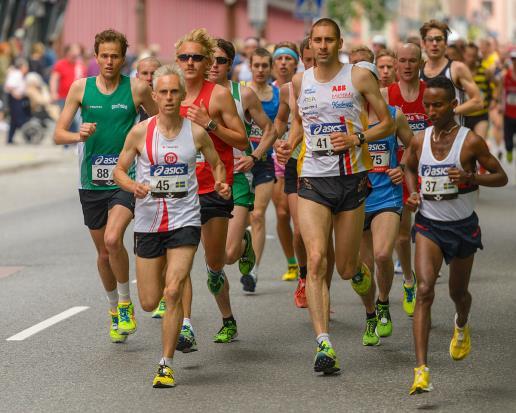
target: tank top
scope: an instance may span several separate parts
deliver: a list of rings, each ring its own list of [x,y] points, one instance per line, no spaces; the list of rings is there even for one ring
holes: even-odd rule
[[[199,194],[206,194],[214,191],[214,179],[211,167],[208,162],[206,162],[203,156],[199,152],[197,159],[197,165],[196,170],[199,189]],[[226,182],[231,186],[233,182],[233,148],[212,133],[208,133],[212,140],[220,158],[224,165],[226,170]],[[197,97],[194,102],[195,105],[200,106],[200,101],[202,100],[209,114],[209,105],[211,97],[215,84],[211,82],[204,80],[204,83]],[[180,115],[185,118],[189,107],[181,105],[180,110]]]
[[[272,89],[272,98],[267,101],[261,101],[263,109],[273,123],[275,119],[279,108],[279,89],[275,86],[271,85]],[[258,146],[263,136],[263,131],[252,119],[249,137],[251,144],[253,150],[255,150]],[[263,156],[263,160],[272,155],[273,149],[269,148]]]
[[[96,85],[96,77],[87,77],[84,93],[81,104],[81,112],[82,122],[97,123],[95,133],[88,138],[86,142],[81,142],[78,146],[80,177],[79,188],[90,190],[109,190],[118,188],[113,179],[113,170],[116,165],[120,153],[124,145],[126,137],[135,122],[137,114],[132,95],[130,78],[121,74],[119,84],[115,91],[108,95],[101,93]],[[134,167],[129,170],[129,176],[134,178]]]
[[[421,68],[420,75],[420,79],[426,82],[436,77],[440,77],[444,76],[450,80],[454,86],[456,98],[459,105],[465,102],[465,94],[464,90],[458,87],[453,81],[452,77],[451,68],[453,61],[447,59],[447,63],[440,73],[435,76],[431,78],[425,75],[424,71],[425,65]],[[455,118],[456,122],[460,125],[464,125],[464,115],[456,115]]]
[[[460,160],[460,156],[463,144],[470,129],[461,126],[448,154],[443,160],[436,160],[431,149],[431,135],[433,130],[433,126],[426,129],[418,169],[418,174],[420,183],[421,203],[419,209],[420,213],[427,218],[440,221],[455,221],[467,218],[473,213],[478,195],[478,185],[456,185],[451,182],[448,176],[448,169],[454,167],[463,170]]]
[[[508,70],[503,80],[504,89],[503,92],[503,96],[504,112],[505,116],[512,118],[516,118],[516,77],[512,70]]]
[[[232,97],[234,99],[238,114],[245,128],[247,137],[249,136],[251,125],[246,119],[242,101],[241,88],[241,84],[237,82],[230,81]],[[250,155],[252,152],[250,143],[248,147],[245,151],[243,151],[237,148],[233,148],[234,163],[236,163],[239,158]]]
[[[185,226],[200,226],[200,206],[197,192],[198,188],[195,171],[196,167],[196,156],[197,152],[193,138],[191,121],[185,118],[180,131],[174,139],[166,138],[159,130],[157,126],[157,117],[155,116],[147,120],[147,128],[145,146],[137,161],[136,174],[136,181],[140,183],[149,184],[152,190],[144,199],[136,199],[134,231],[148,233],[172,231]]]
[[[372,159],[373,167],[369,172],[368,177],[372,186],[372,191],[366,199],[366,204],[365,208],[367,213],[377,211],[381,209],[395,207],[402,208],[402,186],[393,184],[390,178],[386,173],[387,170],[398,166],[397,154],[398,146],[396,135],[392,134],[386,137],[367,144]],[[396,120],[396,109],[392,106],[388,106],[390,116]]]
[[[399,107],[404,115],[406,116],[409,126],[414,133],[425,129],[431,125],[423,105],[423,96],[426,86],[424,81],[420,80],[419,83],[419,93],[416,100],[409,102],[404,99],[398,82],[391,84],[388,88],[388,102],[390,105]]]
[[[492,98],[492,90],[491,85],[487,78],[486,73],[486,69],[482,65],[478,65],[474,73],[472,73],[474,80],[480,91],[482,100],[483,102],[483,106],[481,110],[467,115],[466,117],[474,116],[478,116],[487,114],[490,102]]]
[[[334,132],[343,132],[349,134],[366,130],[368,126],[368,118],[364,99],[352,84],[351,75],[353,64],[343,64],[342,68],[333,79],[328,82],[322,83],[316,80],[313,67],[303,73],[300,94],[297,101],[304,131],[304,142],[298,160],[298,171],[300,177],[326,177],[350,175],[369,170],[372,165],[366,142],[361,147],[356,146],[340,153],[333,151],[330,140],[330,134]]]

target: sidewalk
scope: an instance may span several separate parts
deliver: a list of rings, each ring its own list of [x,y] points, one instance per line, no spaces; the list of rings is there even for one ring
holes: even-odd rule
[[[4,134],[0,132],[0,174],[16,173],[26,169],[35,168],[46,165],[70,161],[76,158],[76,147],[70,147],[66,149],[62,146],[56,146],[53,142],[50,135],[38,145],[33,145],[22,142],[21,136],[15,136],[15,145],[6,145],[6,138]]]

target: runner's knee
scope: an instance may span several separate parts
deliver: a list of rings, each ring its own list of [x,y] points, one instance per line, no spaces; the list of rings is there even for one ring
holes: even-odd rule
[[[432,304],[435,294],[434,287],[431,286],[427,283],[421,280],[418,280],[417,289],[417,302],[421,303],[422,304],[428,305]]]
[[[109,232],[108,234],[107,230],[104,237],[104,242],[106,246],[107,251],[111,254],[119,252],[123,247],[123,241],[121,237],[117,234],[114,232]]]

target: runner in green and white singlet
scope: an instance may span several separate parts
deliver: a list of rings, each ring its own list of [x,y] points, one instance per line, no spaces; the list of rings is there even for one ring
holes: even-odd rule
[[[124,342],[128,335],[136,331],[133,305],[130,298],[128,275],[129,270],[128,255],[123,243],[124,232],[133,216],[134,204],[134,194],[123,191],[114,184],[112,173],[124,144],[127,134],[133,125],[137,114],[136,109],[142,105],[151,116],[157,112],[150,88],[146,82],[120,75],[128,45],[125,36],[121,33],[111,30],[106,30],[96,35],[94,47],[96,59],[101,73],[96,77],[76,80],[71,86],[65,105],[56,125],[55,136],[56,144],[79,144],[79,157],[80,173],[79,194],[82,206],[85,224],[88,228],[98,253],[97,265],[110,307],[110,338],[115,343]],[[78,108],[81,108],[83,122],[78,133],[68,131]]]

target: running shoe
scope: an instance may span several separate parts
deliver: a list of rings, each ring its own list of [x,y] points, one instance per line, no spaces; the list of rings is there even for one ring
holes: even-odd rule
[[[221,291],[224,285],[225,281],[225,275],[223,271],[221,271],[218,273],[208,270],[208,276],[207,285],[210,292],[214,295],[218,295]]]
[[[299,266],[296,264],[292,265],[288,265],[288,271],[283,274],[282,279],[284,281],[294,281],[298,279],[299,273]]]
[[[183,325],[178,339],[178,342],[176,346],[176,350],[186,353],[194,352],[198,350],[196,340],[193,331],[189,325]]]
[[[335,373],[340,370],[340,365],[334,350],[326,340],[323,340],[318,346],[315,357],[314,364],[314,372],[321,372],[327,375]]]
[[[395,264],[394,269],[395,274],[402,274],[403,272],[401,265],[400,260],[396,260]]]
[[[238,337],[237,328],[236,322],[229,321],[224,323],[222,327],[214,337],[213,340],[216,343],[228,343],[234,341]]]
[[[152,318],[159,319],[163,318],[164,314],[166,310],[166,302],[164,298],[162,298],[159,303],[158,306],[152,314]]]
[[[122,343],[126,341],[127,337],[127,335],[123,335],[118,332],[118,313],[109,311],[111,319],[110,330],[110,337],[112,342],[115,343]]]
[[[251,233],[247,228],[244,233],[245,248],[242,256],[239,260],[239,269],[242,275],[245,276],[249,275],[255,265],[256,259],[255,253],[253,249]]]
[[[296,290],[294,296],[295,305],[299,308],[306,308],[308,307],[305,288],[306,284],[306,279],[300,278],[299,277],[297,289]]]
[[[132,334],[137,330],[137,325],[134,313],[134,307],[131,301],[128,303],[119,303],[117,308],[118,314],[118,332],[123,335],[127,335]]]
[[[388,304],[384,304],[376,303],[377,323],[377,333],[379,337],[387,337],[391,335],[393,327]]]
[[[507,161],[508,163],[512,163],[513,159],[513,155],[512,151],[507,151],[506,154]]]
[[[240,281],[242,283],[243,287],[243,291],[249,293],[254,293],[255,291],[256,286],[257,282],[257,278],[255,274],[251,272],[250,274],[244,275],[241,276]]]
[[[369,291],[371,287],[372,282],[371,281],[371,274],[369,268],[364,264],[362,264],[361,271],[359,274],[359,279],[357,279],[357,275],[350,280],[353,288],[357,294],[362,296],[366,295]]]
[[[471,351],[471,341],[470,336],[469,325],[467,324],[462,328],[457,327],[456,322],[455,323],[454,333],[450,344],[450,348],[449,350],[451,358],[456,361],[464,359]],[[457,318],[457,314],[455,318]]]
[[[153,388],[168,388],[175,387],[174,372],[171,368],[165,365],[159,365],[157,373],[154,378],[153,383]]]
[[[416,296],[416,283],[417,283],[415,274],[412,271],[413,279],[413,284],[410,288],[403,282],[403,309],[409,317],[413,316],[415,308]]]
[[[363,346],[376,346],[380,344],[380,338],[377,331],[377,323],[378,321],[376,316],[366,320],[366,326],[365,331],[363,335]]]
[[[432,391],[433,389],[432,382],[431,384],[430,379],[429,368],[425,365],[419,366],[421,367],[414,368],[414,382],[411,388],[409,393],[410,395],[419,394]]]

